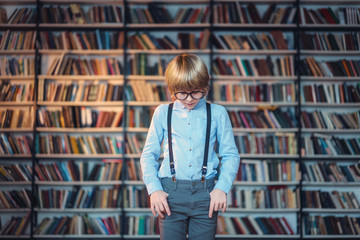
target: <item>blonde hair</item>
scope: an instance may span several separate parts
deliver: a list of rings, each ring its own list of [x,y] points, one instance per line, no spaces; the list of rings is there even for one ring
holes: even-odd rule
[[[175,57],[168,65],[166,69],[165,74],[166,81],[169,91],[172,95],[179,90],[191,90],[195,89],[208,90],[209,88],[209,76],[207,67],[203,60],[199,57],[195,55],[191,54],[182,54]]]

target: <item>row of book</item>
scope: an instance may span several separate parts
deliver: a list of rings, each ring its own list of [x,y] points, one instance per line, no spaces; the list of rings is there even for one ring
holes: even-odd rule
[[[3,165],[4,164],[0,165],[0,182],[15,182],[19,181],[30,182],[32,179],[32,166],[28,164],[7,164]]]
[[[33,101],[34,95],[34,84],[31,82],[25,83],[27,82],[20,82],[4,80],[0,80],[0,102],[22,102]]]
[[[141,154],[142,152],[142,150],[145,144],[146,138],[146,134],[138,133],[128,133],[126,136],[126,140],[125,145],[126,153]]]
[[[262,17],[254,3],[250,3],[245,6],[244,4],[240,4],[240,2],[233,2],[229,3],[215,4],[214,8],[213,19],[214,23],[227,23],[256,24],[267,24],[265,23],[274,24],[289,24],[294,23],[296,12],[296,8],[291,6],[285,7],[280,7],[275,4],[269,4],[267,8],[264,12]]]
[[[61,209],[80,209],[99,208],[104,209],[109,208],[118,209],[122,207],[129,208],[146,208],[150,206],[149,203],[148,195],[144,186],[131,186],[123,187],[119,184],[114,186],[105,188],[93,187],[91,190],[82,188],[79,186],[75,186],[71,189],[63,189],[59,190],[53,189],[39,189],[37,195],[38,207],[42,209],[48,209],[52,208]]]
[[[35,40],[36,36],[35,31],[17,32],[8,30],[1,34],[0,32],[0,50],[24,50],[35,49]]]
[[[86,12],[80,5],[75,3],[72,3],[66,6],[56,5],[41,8],[41,19],[41,23],[54,23],[58,24],[63,23],[83,24],[100,23],[123,23],[123,11],[121,7],[114,5],[102,5],[94,6],[90,6]]]
[[[35,181],[47,181],[51,182],[60,181],[69,182],[80,181],[84,182],[89,181],[115,181],[120,180],[122,175],[123,161],[119,159],[115,160],[103,160],[103,163],[94,164],[90,171],[88,161],[80,161],[76,163],[72,160],[68,161],[57,162],[46,164],[42,163],[35,165]],[[265,183],[276,182],[296,182],[300,181],[300,167],[298,163],[294,161],[286,160],[281,161],[275,160],[242,160],[239,170],[237,174],[236,181],[247,182],[261,182]],[[326,163],[322,162],[316,163],[304,163],[300,164],[304,182],[308,183],[335,182],[340,182],[344,183],[351,182],[360,182],[360,164],[354,164],[346,165],[334,163]],[[12,182],[21,181],[30,182],[32,178],[32,166],[28,164],[13,164],[9,165],[0,165],[0,182]],[[136,181],[141,180],[141,171],[139,161],[132,159],[126,160],[126,171],[123,171],[124,174],[123,179]]]
[[[7,191],[9,190],[4,190],[0,191],[0,209],[24,208],[31,208],[31,190],[27,189],[23,189],[18,191],[17,190],[13,190]]]
[[[158,61],[151,64],[149,62],[146,54],[142,53],[138,54],[134,54],[134,57],[131,58],[129,62],[127,72],[131,74],[132,75],[158,75],[163,76],[167,65],[170,61],[170,60],[161,59],[161,58],[160,54],[158,57]]]
[[[285,7],[279,7],[274,4],[270,4],[261,17],[255,4],[250,3],[246,6],[236,3],[218,4],[214,6],[214,23],[244,23],[257,24],[262,23],[289,24],[294,23],[296,14],[296,8],[291,6]],[[78,4],[73,3],[66,6],[50,6],[41,8],[41,23],[68,23],[80,24],[103,23],[123,23],[123,18],[122,8],[114,5],[107,5],[91,6],[87,12]],[[210,11],[209,7],[195,8],[179,8],[173,17],[168,9],[155,3],[151,3],[147,8],[129,8],[129,23],[142,24],[167,23],[209,23],[210,17]],[[301,24],[357,24],[360,22],[359,13],[359,9],[355,7],[338,7],[335,11],[330,7],[325,7],[314,9],[300,7],[299,20]],[[5,23],[14,24],[35,23],[36,8],[16,8],[8,19],[4,9],[1,11],[4,15],[1,22]]]
[[[34,119],[34,108],[32,107],[27,108],[29,109],[0,109],[0,128],[13,128],[11,129],[20,128],[29,128],[33,127]]]
[[[234,50],[285,50],[293,48],[293,43],[290,38],[285,36],[283,32],[278,30],[272,30],[267,33],[253,33],[249,35],[236,35],[228,34],[224,35],[220,34],[219,35],[215,34],[212,35],[215,48],[217,49]]]
[[[224,234],[235,235],[237,234],[248,235],[294,235],[295,231],[291,227],[289,223],[285,217],[254,217],[250,215],[249,216],[239,217],[232,217],[218,216],[217,227],[217,234]]]
[[[359,9],[355,7],[339,7],[334,10],[330,7],[323,7],[315,9],[312,9],[304,7],[300,7],[300,16],[299,20],[301,24],[343,24],[341,25],[348,24],[360,24]]]
[[[358,217],[342,216],[344,217],[336,216],[314,216],[305,216],[303,219],[304,227],[304,231],[305,235],[338,235],[344,237],[347,235],[360,235],[360,218]]]
[[[289,56],[273,59],[268,56],[267,58],[243,59],[237,57],[234,59],[222,59],[218,56],[212,64],[215,75],[246,76],[294,76],[293,56]],[[121,75],[123,71],[122,63],[116,58],[96,58],[70,57],[63,54],[52,61],[46,73],[48,75]],[[341,76],[354,77],[360,76],[360,61],[354,60],[317,61],[312,57],[307,57],[301,60],[299,66],[300,74],[304,76],[327,77]],[[128,72],[133,75],[163,75],[164,69],[166,69],[167,61],[159,57],[159,61],[151,65],[148,63],[144,54],[135,54],[135,57],[130,59],[128,66]],[[34,58],[6,58],[2,59],[0,67],[0,75],[7,75],[28,76],[34,74]]]
[[[128,127],[133,128],[148,128],[150,125],[151,120],[156,107],[153,107],[155,106],[145,108],[140,106],[133,106],[135,107],[130,107],[128,111],[127,118],[126,122]]]
[[[107,80],[97,82],[91,81],[57,81],[45,79],[39,79],[39,84],[38,101],[45,101],[56,102],[61,101],[84,102],[92,102],[123,101],[123,83],[117,83],[118,81]]]
[[[0,155],[4,155],[23,154],[30,154],[32,153],[33,143],[33,138],[29,135],[8,134],[0,133]]]
[[[306,136],[302,137],[302,151],[304,151],[306,155],[325,155],[329,156],[346,155],[360,155],[360,138],[348,138],[350,137],[342,138],[338,137],[324,134],[315,133],[310,136]]]
[[[29,211],[26,215],[26,216],[21,217],[17,217],[13,216],[9,219],[1,226],[0,227],[0,236],[9,235],[17,236],[24,235],[28,228],[28,226],[30,222],[30,218],[31,212]]]
[[[92,49],[96,50],[123,49],[124,47],[124,32],[120,31],[119,32],[99,31],[99,28],[94,31],[88,32],[75,32],[63,31],[59,33],[44,31],[40,31],[39,35],[40,39],[40,49],[48,49],[81,50],[88,50]]]
[[[140,162],[131,158],[126,160],[125,163],[126,171],[123,170],[123,160],[119,159],[103,159],[101,163],[97,163],[92,166],[91,170],[89,170],[89,163],[81,161],[77,164],[73,161],[52,163],[46,164],[40,163],[35,166],[35,180],[40,181],[59,182],[57,181],[66,182],[70,182],[77,181],[81,182],[88,181],[110,181],[129,180],[138,181],[142,179],[142,175],[140,167]],[[10,166],[0,166],[3,171],[4,176],[1,178],[5,181],[30,181],[31,177],[31,171],[28,166],[20,165],[12,165]]]
[[[39,222],[34,231],[34,234],[39,235],[98,235],[100,234],[105,235],[116,234],[120,234],[120,230],[122,225],[121,216],[110,216],[105,218],[97,217],[90,217],[86,214],[82,215],[75,215],[72,217],[67,216],[57,217],[51,217],[53,218],[46,217],[42,219],[40,223]]]
[[[20,56],[22,57],[14,58],[5,58],[0,59],[0,76],[34,76],[35,72],[35,64],[34,57],[26,57]]]
[[[346,59],[331,61],[318,61],[313,58],[315,57],[307,57],[300,60],[299,67],[299,74],[304,76],[325,77],[334,77],[341,76],[352,77],[356,77],[360,76],[360,60],[346,60]]]
[[[43,31],[40,32],[40,49],[71,49],[75,50],[104,49],[123,49],[124,39],[124,32],[113,32],[96,30],[93,32],[71,32],[65,31],[58,33]],[[284,50],[293,48],[293,43],[290,37],[286,37],[282,31],[272,30],[267,33],[261,33],[246,35],[231,35],[213,34],[214,45],[216,49],[237,50]],[[207,30],[200,32],[198,39],[194,33],[177,33],[177,41],[172,40],[168,35],[158,38],[147,32],[134,34],[129,36],[128,45],[129,49],[169,49],[173,50],[178,49],[205,49],[208,47],[210,32]],[[301,32],[300,48],[307,50],[332,51],[355,51],[360,49],[360,34],[355,32],[349,33],[307,33]],[[0,36],[0,49],[5,50],[23,50],[35,48],[35,31],[16,32],[8,30]]]
[[[279,129],[286,128],[293,128],[297,127],[297,124],[294,112],[289,109],[288,108],[286,112],[279,108],[273,110],[267,110],[269,109],[261,110],[248,111],[238,110],[227,110],[233,127],[238,128],[248,128],[246,129],[263,128]]]
[[[125,94],[127,100],[136,101],[156,102],[163,101],[171,101],[171,96],[169,92],[168,91],[167,86],[163,84],[159,84],[148,82],[144,80],[136,80],[129,83],[130,87],[126,88],[127,92],[129,93]]]
[[[47,154],[122,154],[123,150],[123,141],[122,136],[118,135],[104,136],[92,136],[88,135],[78,136],[63,134],[59,135],[49,134],[44,135],[36,135],[36,153]]]
[[[304,182],[319,182],[317,183],[326,182],[340,183],[355,182],[360,182],[360,163],[346,165],[334,163],[329,163],[319,162],[317,163],[302,163],[301,168],[302,173]]]
[[[116,185],[110,188],[104,188],[94,187],[90,190],[81,188],[78,186],[74,186],[71,190],[67,189],[55,190],[57,189],[39,189],[37,196],[38,207],[42,209],[56,208],[57,209],[80,209],[87,208],[85,209],[94,208],[121,208],[122,188],[120,188],[120,185]]]
[[[342,209],[359,209],[360,205],[358,200],[354,192],[341,192],[335,191],[329,192],[317,190],[318,191],[310,191],[302,191],[301,195],[302,199],[303,207],[308,208],[315,208],[319,209],[321,208]]]
[[[247,182],[296,182],[300,181],[301,176],[300,171],[299,163],[289,160],[278,161],[276,160],[263,160],[259,161],[249,160],[242,160],[236,177],[236,181]]]
[[[318,110],[311,112],[305,111],[301,111],[301,116],[300,120],[302,128],[307,128],[328,129],[360,129],[360,111],[351,112],[347,112],[343,113],[339,112],[317,111]]]
[[[265,58],[259,58],[251,59],[241,58],[238,56],[234,59],[221,59],[220,57],[216,57],[216,58],[212,64],[213,70],[215,75],[246,76],[244,77],[251,76],[294,76],[295,73],[293,64],[294,64],[293,56],[289,56],[281,57],[273,59],[269,56]]]
[[[138,32],[129,36],[128,43],[128,49],[152,50],[161,49],[165,50],[188,49],[205,49],[208,47],[210,35],[210,31],[207,29],[200,33],[198,38],[194,33],[190,33],[180,32],[177,35],[177,41],[172,40],[171,38],[166,35],[162,37],[154,37],[151,33],[147,32],[141,33]]]
[[[316,83],[308,84],[302,86],[301,97],[302,101],[311,103],[328,103],[333,104],[348,103],[356,103],[360,102],[360,83],[358,83],[354,86],[353,84],[349,84],[346,82],[341,83],[333,83],[335,84],[328,83],[320,84]]]
[[[58,128],[83,128],[92,127],[101,128],[105,127],[112,128],[121,127],[123,114],[123,107],[115,108],[110,111],[97,110],[82,106],[83,107],[74,106],[72,107],[65,106],[56,108],[46,107],[48,108],[43,107],[39,108],[37,112],[37,127]],[[1,111],[0,116],[1,118]]]
[[[299,191],[284,187],[276,187],[272,186],[265,189],[255,190],[257,189],[243,189],[243,187],[233,187],[227,196],[228,201],[227,202],[229,207],[245,209],[294,209],[299,207]]]
[[[7,11],[3,8],[0,9],[1,16],[2,16],[0,21],[1,21],[2,24],[8,23],[6,24],[28,24],[35,23],[37,11],[36,12],[36,8],[32,7],[28,7],[24,8],[17,8],[11,13],[9,17],[8,18]]]
[[[301,32],[300,37],[300,48],[308,50],[329,51],[356,51],[360,50],[360,33],[355,32],[343,33],[316,33],[314,34]]]
[[[296,92],[297,88],[295,83],[277,83],[279,82],[259,83],[249,84],[241,82],[237,83],[230,83],[226,84],[219,81],[213,83],[214,95],[214,100],[217,101],[235,102],[239,103],[262,102],[271,102],[275,103],[280,102],[296,103]]]
[[[210,6],[196,8],[192,7],[186,8],[178,8],[176,12],[172,17],[172,15],[167,8],[156,3],[149,3],[147,8],[138,7],[136,8],[128,8],[129,15],[129,19],[127,19],[129,23],[136,24],[151,24],[162,23],[183,24],[185,23],[192,24],[209,23],[210,17]]]
[[[297,142],[296,137],[294,133],[278,133],[274,135],[269,135],[265,136],[262,134],[260,135],[252,133],[243,134],[235,135],[235,139],[236,145],[240,153],[251,154],[282,154],[293,155],[297,154]]]
[[[115,57],[113,58],[94,58],[74,57],[63,54],[59,57],[55,57],[50,64],[46,73],[46,75],[121,75],[123,70],[122,64],[119,59]]]

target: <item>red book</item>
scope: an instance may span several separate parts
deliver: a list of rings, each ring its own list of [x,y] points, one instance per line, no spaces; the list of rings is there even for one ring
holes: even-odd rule
[[[285,217],[281,217],[281,219],[284,223],[286,227],[290,233],[290,234],[294,234],[294,233],[291,227]]]
[[[282,232],[278,225],[277,224],[274,218],[270,217],[269,216],[269,220],[271,224],[271,226],[276,232],[276,234],[282,234]]]

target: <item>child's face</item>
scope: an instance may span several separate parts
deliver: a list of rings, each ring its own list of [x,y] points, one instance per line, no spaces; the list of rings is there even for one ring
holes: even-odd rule
[[[203,90],[199,90],[197,89],[192,91],[186,90],[180,90],[175,92],[175,95],[176,97],[187,109],[192,110],[207,93],[207,91]],[[187,98],[183,99],[181,99],[185,97],[184,96]],[[187,97],[186,96],[187,94]]]

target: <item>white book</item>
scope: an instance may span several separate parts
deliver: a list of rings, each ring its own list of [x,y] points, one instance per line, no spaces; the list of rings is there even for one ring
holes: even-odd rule
[[[226,223],[227,234],[233,235],[237,234],[237,233],[233,224],[230,217],[224,217],[225,225]]]

